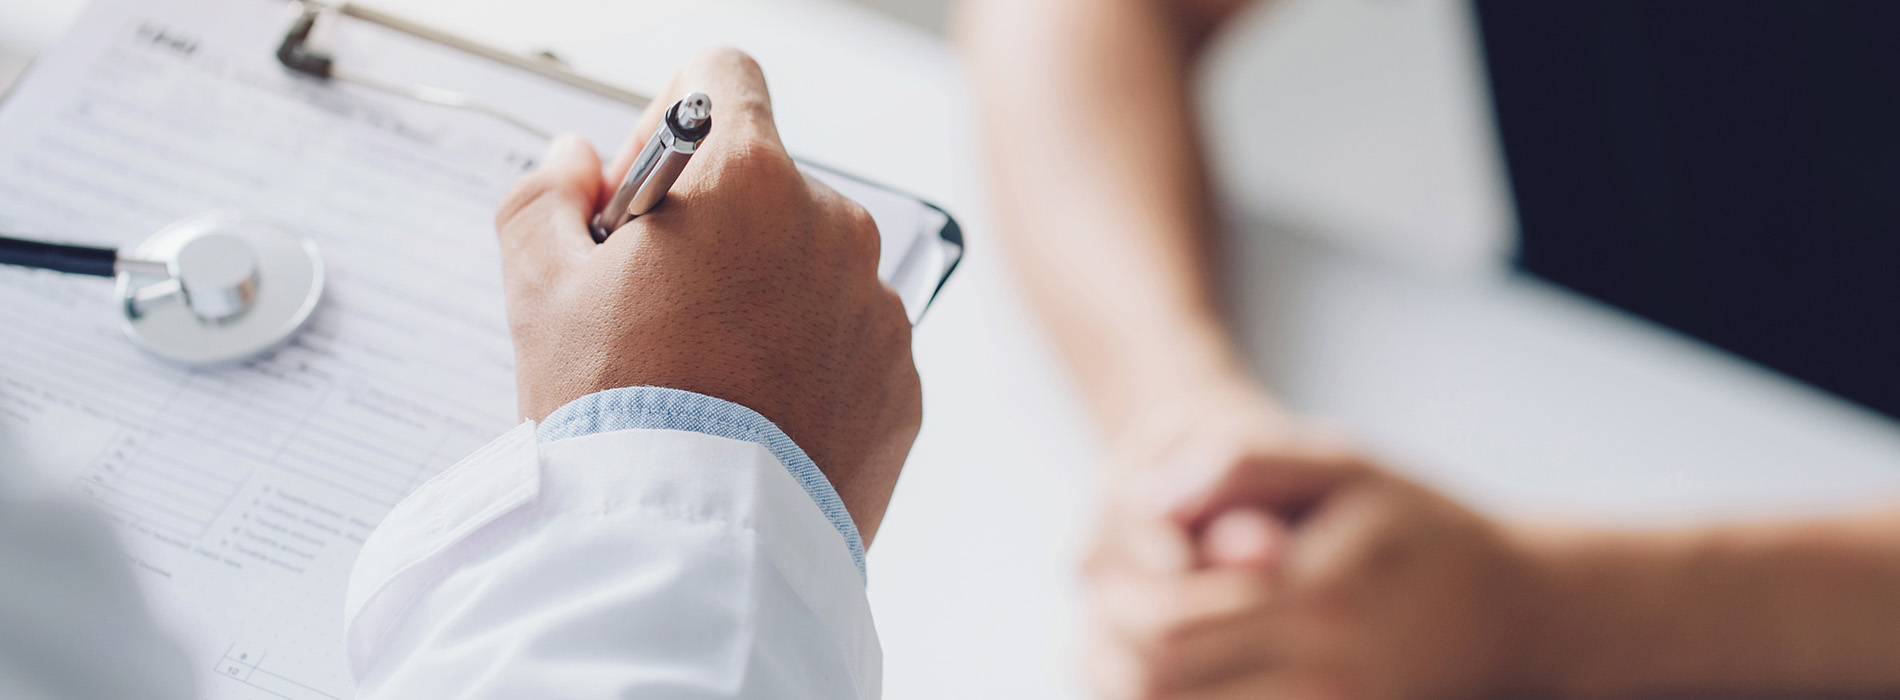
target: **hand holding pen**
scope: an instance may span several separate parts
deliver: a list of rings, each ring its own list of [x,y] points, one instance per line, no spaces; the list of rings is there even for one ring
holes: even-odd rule
[[[691,96],[660,116],[663,100],[645,118],[658,135],[629,145],[660,143],[661,158],[625,153],[619,162],[655,161],[651,175],[624,180],[677,183],[661,207],[618,228],[606,243],[597,245],[588,231],[602,201],[620,200],[610,190],[621,166],[604,169],[591,147],[577,137],[558,138],[538,169],[522,179],[500,208],[497,223],[521,417],[538,420],[575,399],[622,386],[663,386],[710,396],[751,409],[780,427],[832,482],[866,542],[870,541],[922,415],[918,379],[910,354],[910,323],[900,297],[877,277],[880,231],[866,209],[801,171],[779,139],[763,74],[744,54],[720,50],[689,63],[675,83],[701,89],[721,106],[719,132],[697,144],[696,164],[682,172],[666,164],[680,113],[694,101]],[[624,199],[637,212],[641,197]]]
[[[601,243],[629,221],[652,210],[667,194],[711,128],[711,100],[705,93],[693,92],[672,105],[664,112],[659,125],[637,156],[617,190],[605,207],[591,222],[591,233],[596,243]]]

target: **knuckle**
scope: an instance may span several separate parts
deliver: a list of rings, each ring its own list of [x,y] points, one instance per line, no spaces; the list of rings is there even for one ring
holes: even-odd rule
[[[906,416],[910,419],[908,422],[920,427],[923,409],[921,379],[908,348],[907,333],[899,348],[900,383],[904,394],[904,408]]]
[[[727,143],[719,150],[711,176],[716,180],[729,181],[741,187],[740,191],[752,193],[762,193],[760,188],[775,185],[782,186],[795,181],[796,168],[788,154],[756,138],[740,138]]]
[[[881,283],[876,283],[869,325],[876,329],[874,337],[888,358],[892,358],[896,367],[895,379],[905,386],[907,393],[913,396],[917,405],[916,412],[921,414],[921,383],[912,354],[912,331],[908,316],[896,293]]]
[[[709,87],[709,89],[732,89],[726,93],[711,96],[719,103],[720,121],[729,124],[768,124],[771,120],[771,100],[766,82],[766,71],[749,54],[734,48],[715,48],[702,51],[694,58],[692,71],[724,87]]]
[[[722,103],[717,106],[723,115],[719,119],[726,123],[770,121],[771,112],[765,86],[766,82],[762,67],[751,55],[733,47],[718,47],[703,51],[692,60],[690,71],[717,82],[733,81],[727,86],[739,88],[736,93],[713,96]]]
[[[910,326],[908,313],[900,294],[887,285],[879,283],[876,291],[879,314],[884,318],[888,328],[899,337],[897,338],[907,349],[910,342]]]
[[[762,77],[762,70],[759,64],[751,55],[740,49],[728,46],[720,46],[704,50],[695,57],[695,62],[708,67],[736,71],[749,77]]]
[[[845,209],[846,234],[852,251],[862,259],[867,259],[876,265],[881,253],[881,235],[875,220],[865,207],[852,200],[844,199]]]
[[[874,337],[886,356],[894,359],[901,373],[898,377],[916,397],[921,413],[921,382],[915,366],[913,354],[913,331],[908,314],[897,294],[884,284],[876,283],[876,292],[868,325],[876,329]]]

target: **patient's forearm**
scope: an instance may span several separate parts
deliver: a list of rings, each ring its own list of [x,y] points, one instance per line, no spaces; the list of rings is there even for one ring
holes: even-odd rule
[[[974,0],[965,6],[960,30],[971,59],[985,128],[995,209],[1028,292],[1055,332],[1060,347],[1078,373],[1096,413],[1110,432],[1123,428],[1155,400],[1209,382],[1245,382],[1245,372],[1222,327],[1210,266],[1208,196],[1190,94],[1189,71],[1194,39],[1174,12],[1155,0]]]
[[[1648,696],[1659,694],[1893,693],[1900,690],[1900,512],[1879,517],[1800,525],[1731,527],[1666,536],[1615,534],[1542,538],[1533,548],[1552,590],[1551,618],[1542,622],[1547,634],[1540,648],[1543,681],[1531,685],[1569,697]]]

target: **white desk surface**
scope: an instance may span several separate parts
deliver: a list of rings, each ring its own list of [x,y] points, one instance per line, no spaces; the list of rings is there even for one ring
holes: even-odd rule
[[[926,394],[926,424],[870,558],[871,594],[885,650],[887,698],[1080,697],[1074,648],[1080,626],[1073,562],[1087,531],[1096,449],[1074,394],[999,257],[983,198],[972,125],[954,55],[942,42],[852,6],[819,0],[628,1],[376,0],[379,7],[515,50],[551,48],[584,71],[644,91],[656,89],[692,48],[735,45],[758,56],[772,83],[783,134],[792,150],[920,194],[950,209],[965,225],[970,255],[917,333],[916,352]],[[1239,288],[1263,370],[1295,405],[1338,419],[1409,471],[1488,510],[1543,515],[1560,512],[1621,522],[1712,517],[1871,502],[1900,495],[1900,433],[1894,423],[1540,283],[1508,277],[1427,275],[1320,244],[1268,224],[1242,225]],[[0,6],[0,75],[56,38],[80,0],[45,0]],[[1477,195],[1489,175],[1474,156],[1463,213],[1441,221],[1496,225],[1495,205]],[[1467,249],[1492,250],[1493,233],[1479,231]],[[1410,221],[1403,209],[1373,213],[1387,221]],[[1274,180],[1262,175],[1241,190]]]

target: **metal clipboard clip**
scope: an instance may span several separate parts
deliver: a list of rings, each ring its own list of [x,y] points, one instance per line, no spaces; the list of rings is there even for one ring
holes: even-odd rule
[[[321,81],[351,83],[408,99],[483,114],[544,139],[551,139],[553,131],[460,91],[427,85],[399,83],[339,67],[320,39],[325,25],[342,17],[365,21],[510,66],[644,110],[651,98],[579,74],[549,54],[521,56],[352,3],[332,5],[314,0],[293,0],[297,14],[279,45],[275,56],[286,69]],[[875,219],[884,207],[871,206],[875,199],[918,207],[915,217],[926,229],[885,281],[897,290],[914,325],[921,319],[963,257],[963,235],[957,222],[943,209],[920,198],[795,157],[801,170],[872,209]]]
[[[361,72],[342,69],[316,39],[320,26],[340,16],[362,19],[424,39],[497,61],[640,108],[646,108],[650,98],[574,73],[550,53],[527,57],[498,50],[355,4],[331,5],[310,0],[292,0],[299,13],[276,50],[276,58],[287,69],[319,80],[347,82],[417,101],[481,113],[547,140],[555,137],[552,131],[460,91],[425,85],[389,82]]]

